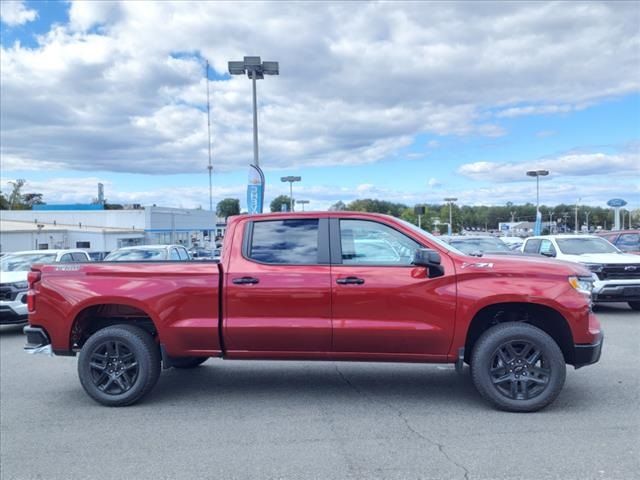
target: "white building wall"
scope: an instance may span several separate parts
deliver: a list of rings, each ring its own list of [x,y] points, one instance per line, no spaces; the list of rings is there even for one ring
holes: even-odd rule
[[[32,222],[36,223],[40,222],[50,224],[65,225],[78,227],[81,224],[88,227],[119,228],[130,230],[144,230],[146,227],[146,221],[145,210],[102,210],[92,211],[72,210],[68,211],[44,210],[2,210],[2,218],[6,220],[12,220]]]

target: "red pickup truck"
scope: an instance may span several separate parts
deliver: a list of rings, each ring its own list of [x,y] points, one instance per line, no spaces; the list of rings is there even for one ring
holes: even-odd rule
[[[79,381],[90,396],[102,404],[116,406],[133,404],[152,389],[163,367],[192,368],[209,358],[454,363],[459,371],[469,363],[473,381],[481,395],[502,410],[535,411],[554,401],[565,381],[566,363],[578,367],[599,361],[603,337],[598,321],[591,311],[592,273],[578,265],[534,257],[469,257],[407,222],[384,215],[348,212],[319,212],[236,216],[230,219],[219,262],[125,262],[35,266],[29,274],[27,352],[78,356]]]

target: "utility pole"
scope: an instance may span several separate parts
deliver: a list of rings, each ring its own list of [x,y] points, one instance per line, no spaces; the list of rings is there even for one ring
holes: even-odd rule
[[[586,223],[587,232],[589,232],[589,216],[591,212],[589,211],[585,211]]]
[[[207,116],[208,138],[208,168],[209,184],[209,201],[210,211],[213,211],[212,190],[212,168],[211,141],[210,109],[209,84],[208,74],[209,70],[209,64],[207,59],[206,64],[206,76],[205,74],[207,101]]]
[[[549,213],[549,233],[552,234],[553,234],[553,216],[554,214],[552,210],[550,210]]]
[[[511,211],[510,213],[511,217],[511,223],[515,223],[515,216],[516,212],[515,211]]]
[[[575,216],[574,233],[578,234],[578,208],[581,198],[578,198],[576,202],[575,209]]]

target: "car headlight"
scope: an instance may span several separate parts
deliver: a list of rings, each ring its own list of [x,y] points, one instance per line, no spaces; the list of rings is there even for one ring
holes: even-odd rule
[[[583,263],[583,265],[587,268],[592,272],[596,273],[600,273],[604,270],[604,265],[600,264]]]
[[[594,284],[594,278],[590,276],[591,277],[577,276],[570,276],[568,279],[570,284],[574,289],[583,294],[590,296],[592,292]]]
[[[22,282],[16,282],[12,284],[14,288],[18,289],[19,290],[24,290],[28,289],[28,282],[24,281]]]

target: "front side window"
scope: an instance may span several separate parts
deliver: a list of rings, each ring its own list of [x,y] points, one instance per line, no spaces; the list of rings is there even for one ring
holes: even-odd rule
[[[318,219],[289,219],[285,220],[261,221],[254,223],[248,254],[249,258],[263,263],[276,264],[308,265],[318,263],[318,245],[319,223]]]
[[[416,250],[421,247],[417,242],[394,229],[378,222],[359,220],[340,220],[340,236],[343,265],[363,265],[406,266],[411,265]]]
[[[178,248],[178,253],[180,260],[185,261],[191,260],[190,259],[188,252],[183,248]]]
[[[171,248],[170,251],[170,255],[169,260],[176,261],[180,260],[180,258],[178,252],[176,248]]]
[[[72,255],[69,253],[62,255],[61,259],[60,257],[60,262],[62,263],[73,262]]]
[[[551,241],[547,240],[543,240],[541,243],[540,248],[540,253],[547,256],[556,256],[556,252],[555,248],[551,242]]]
[[[71,254],[73,262],[78,262],[80,263],[89,261],[86,255],[82,253],[73,253]]]
[[[623,251],[640,251],[640,234],[636,233],[629,233],[625,234],[622,234],[618,240],[616,246]]]

